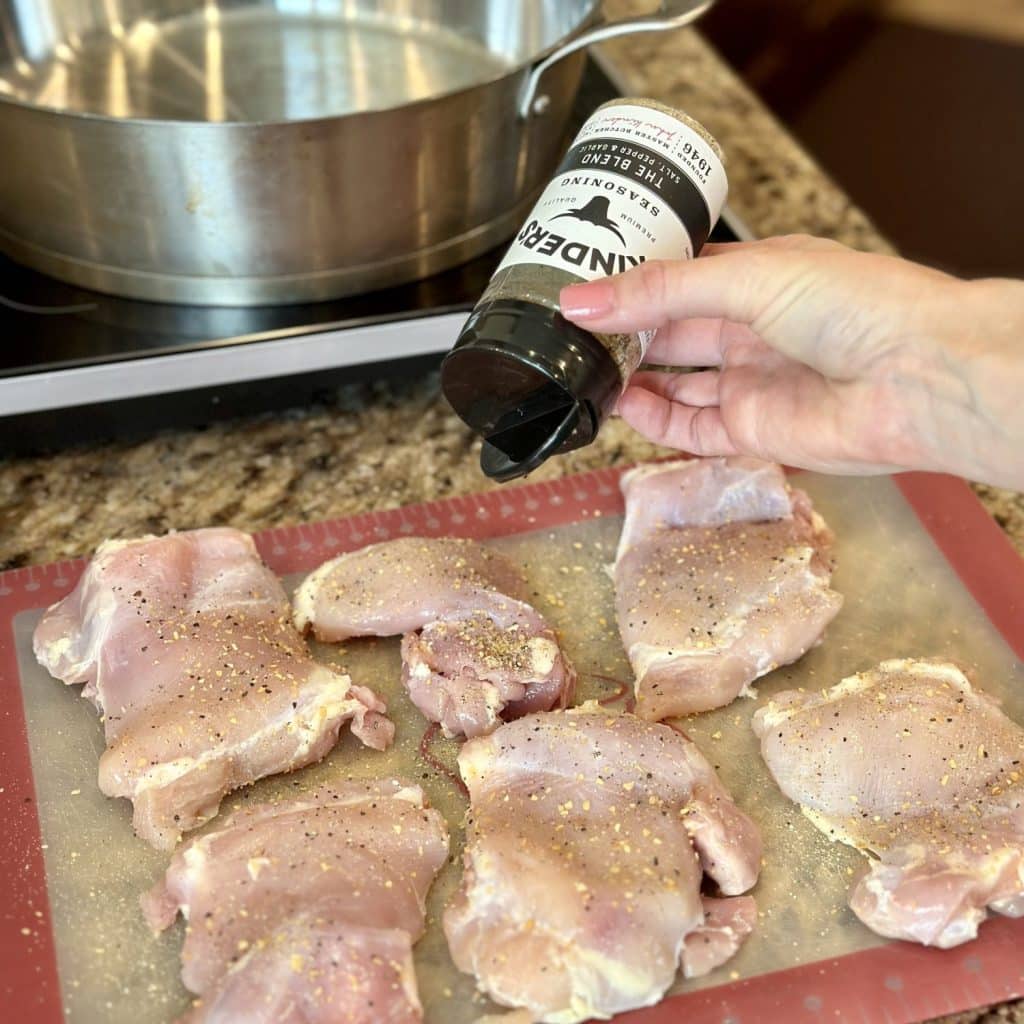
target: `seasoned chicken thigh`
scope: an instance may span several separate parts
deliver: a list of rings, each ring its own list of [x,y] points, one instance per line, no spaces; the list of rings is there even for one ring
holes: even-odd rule
[[[880,934],[946,948],[974,938],[988,908],[1012,916],[1024,916],[1024,730],[1001,712],[994,700],[975,689],[959,667],[939,661],[891,660],[820,693],[784,691],[755,713],[754,724],[768,766],[780,787],[826,835],[874,855],[850,895],[850,906],[864,923]]]
[[[429,720],[440,722],[446,736],[464,735],[471,737],[492,731],[504,718],[510,720],[530,712],[565,706],[572,696],[573,676],[555,636],[538,613],[526,605],[514,605],[500,613],[481,611],[463,619],[428,623],[421,631],[407,634],[402,641],[403,679],[413,701]]]
[[[525,601],[525,582],[515,567],[502,556],[473,541],[451,538],[405,538],[374,545],[342,556],[320,567],[303,582],[295,597],[295,621],[301,629],[310,629],[319,640],[333,641],[355,636],[383,636],[402,633],[403,678],[413,702],[429,720],[440,723],[446,736],[477,736],[493,730],[500,722],[533,711],[566,706],[572,697],[576,674],[562,652],[555,633],[540,614]]]
[[[276,577],[263,565],[250,536],[237,530],[216,528],[102,544],[73,592],[43,615],[34,635],[35,655],[51,674],[68,683],[85,683],[84,693],[102,713],[107,749],[100,760],[99,785],[104,794],[133,800],[135,831],[154,846],[170,849],[182,833],[213,817],[224,794],[265,775],[291,770],[320,759],[335,743],[345,720],[364,743],[379,750],[388,745],[394,732],[384,704],[372,692],[314,662],[292,622],[288,599]]]
[[[718,708],[747,692],[755,679],[798,658],[817,642],[843,601],[829,586],[831,535],[802,492],[789,489],[780,466],[746,458],[713,458],[642,466],[625,474],[621,483],[627,509],[615,565],[616,610],[620,632],[635,675],[636,714],[654,720]]]
[[[755,825],[735,807],[708,763],[690,741],[668,727],[609,712],[592,703],[577,709],[530,715],[465,744],[458,761],[471,798],[461,888],[444,914],[444,928],[456,966],[476,976],[479,987],[502,1005],[526,1008],[538,1020],[565,1024],[614,1014],[660,1001],[681,967],[689,977],[705,973],[730,958],[754,925],[754,900],[736,895],[754,886],[760,868],[761,840]],[[703,874],[714,880],[725,899],[701,897]]]
[[[411,962],[411,946],[423,933],[426,893],[449,852],[447,830],[441,814],[425,806],[421,789],[398,780],[327,785],[313,793],[240,809],[213,831],[191,840],[174,855],[165,877],[142,901],[147,920],[156,931],[168,927],[179,911],[190,922],[182,952],[182,980],[189,990],[204,997],[191,1020],[238,1024],[254,1021],[329,1024],[341,1020],[370,1024],[419,1020],[421,1014]]]
[[[249,948],[235,965],[178,1024],[401,1024],[419,1024],[423,1017],[414,970],[410,934],[401,930],[350,926],[337,922],[328,904],[310,913],[294,915],[263,942]]]
[[[334,642],[352,637],[397,635],[421,629],[426,623],[460,617],[513,600],[525,601],[525,583],[520,573],[504,556],[472,540],[446,537],[436,538],[407,537],[375,544],[340,556],[321,565],[302,582],[294,597],[295,623],[302,630],[310,630],[319,641]]]

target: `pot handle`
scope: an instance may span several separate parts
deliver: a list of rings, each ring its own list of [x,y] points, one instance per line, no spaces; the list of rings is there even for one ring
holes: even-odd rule
[[[537,95],[539,81],[548,68],[568,55],[581,49],[617,36],[640,32],[657,31],[681,27],[697,19],[712,6],[715,0],[661,0],[658,9],[648,14],[602,24],[577,36],[555,50],[528,71],[521,88],[518,103],[519,116],[525,120],[532,114],[541,114],[547,109],[548,97]]]

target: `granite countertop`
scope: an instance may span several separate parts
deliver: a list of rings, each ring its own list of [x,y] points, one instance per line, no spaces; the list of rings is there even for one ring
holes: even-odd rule
[[[104,538],[220,524],[255,530],[280,524],[310,521],[481,490],[488,486],[478,469],[479,445],[440,398],[436,375],[410,383],[381,382],[343,388],[332,403],[163,435],[138,443],[111,443],[40,457],[0,461],[0,567],[14,567],[87,554]],[[685,109],[708,127],[728,152],[732,207],[758,235],[803,231],[832,237],[861,249],[883,251],[889,247],[865,217],[822,172],[694,31],[626,37],[604,48],[634,92],[649,95]],[[662,454],[614,419],[591,447],[548,463],[531,479],[541,479]],[[983,502],[1024,553],[1024,497],[978,486]],[[1024,1019],[1021,1008],[1003,1007],[949,1019],[958,1023]],[[636,0],[620,0],[620,5],[644,6]]]

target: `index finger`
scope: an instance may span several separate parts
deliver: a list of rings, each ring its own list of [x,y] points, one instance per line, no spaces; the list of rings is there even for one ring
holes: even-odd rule
[[[755,341],[756,337],[751,330],[744,325],[734,324],[720,319],[696,318],[674,321],[658,330],[645,355],[645,362],[677,367],[708,367],[721,365],[729,345],[739,341]]]

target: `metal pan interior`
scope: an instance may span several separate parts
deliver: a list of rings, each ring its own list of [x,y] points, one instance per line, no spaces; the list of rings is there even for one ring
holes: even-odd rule
[[[598,0],[491,0],[171,0],[0,0],[0,98],[58,111],[123,118],[225,122],[281,122],[392,108],[498,79],[572,33],[591,16]]]

